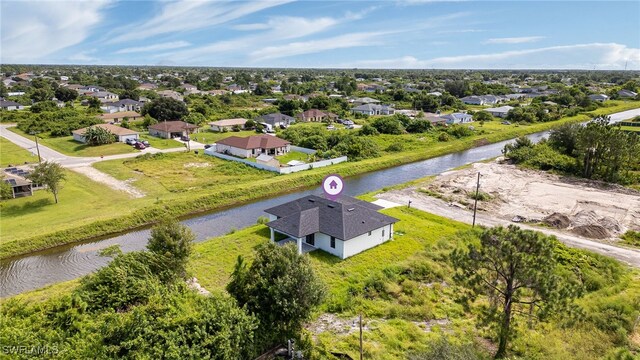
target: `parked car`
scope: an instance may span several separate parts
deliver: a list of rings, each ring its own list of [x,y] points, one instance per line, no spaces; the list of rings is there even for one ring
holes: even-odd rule
[[[505,125],[510,125],[512,124],[508,121],[502,121],[502,124]]]
[[[332,131],[330,130],[334,130],[336,129],[334,125],[328,125],[326,128],[326,129]]]
[[[276,133],[274,132],[276,131],[271,128],[265,128],[265,132],[268,133],[272,133],[270,134]]]
[[[136,142],[134,146],[136,149],[141,150],[145,149],[146,147],[143,143],[139,142]]]
[[[190,137],[187,135],[183,135],[179,138],[183,141],[190,141]]]
[[[213,145],[209,144],[205,144],[204,147],[204,149],[207,149],[211,147]]]
[[[126,144],[129,145],[135,145],[137,141],[137,140],[131,138],[127,138],[125,141]]]
[[[150,143],[146,140],[141,141],[141,143],[146,147],[150,147]]]
[[[354,125],[354,122],[350,120],[346,120],[342,122],[344,123],[343,124],[348,126],[349,125]]]
[[[348,124],[350,125],[346,125],[345,128],[348,129],[354,129],[354,125],[352,124]]]
[[[280,129],[285,129],[288,127],[284,124],[280,124],[279,127],[280,125]]]

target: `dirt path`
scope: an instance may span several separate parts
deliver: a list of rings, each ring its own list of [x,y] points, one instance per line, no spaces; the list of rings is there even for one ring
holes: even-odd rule
[[[119,180],[96,169],[90,166],[81,166],[70,168],[74,171],[86,176],[91,179],[102,184],[105,184],[113,189],[125,192],[134,198],[141,198],[145,196],[145,194],[136,188],[124,181]]]
[[[512,165],[497,162],[475,163],[469,168],[443,173],[430,182],[407,188],[379,194],[377,198],[405,205],[411,200],[411,206],[434,214],[470,224],[473,220],[473,201],[471,197],[475,192],[477,173],[481,173],[480,189],[489,198],[478,202],[477,224],[488,226],[504,226],[516,223],[522,228],[540,231],[546,234],[555,236],[565,244],[609,256],[636,267],[640,267],[640,251],[616,246],[619,235],[628,229],[640,230],[640,194],[636,191],[618,186],[557,176],[538,171],[520,169]],[[557,228],[534,226],[550,216],[565,219],[564,225]],[[586,227],[602,230],[597,234],[581,231]]]

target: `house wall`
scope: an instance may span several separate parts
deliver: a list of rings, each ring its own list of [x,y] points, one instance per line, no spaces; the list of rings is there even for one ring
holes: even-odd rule
[[[168,139],[169,139],[169,134],[163,131],[158,130],[154,129],[149,129],[149,135],[161,138]]]
[[[318,232],[319,233],[315,233],[315,247],[338,257],[344,259],[345,257],[343,256],[344,248],[345,241],[337,238],[335,242],[336,247],[331,249],[331,238],[329,235]]]
[[[251,154],[251,150],[247,150],[221,144],[216,144],[216,151],[219,153],[225,153],[227,152],[232,155],[244,158],[252,157]]]
[[[124,142],[128,139],[138,140],[139,137],[138,134],[133,134],[129,135],[126,135],[118,136],[118,141],[120,142]]]
[[[83,143],[85,143],[85,141],[86,141],[84,136],[83,135],[75,134],[74,132],[73,137],[73,139],[76,141]]]
[[[343,259],[354,255],[371,248],[383,243],[391,239],[393,235],[393,224],[391,224],[372,231],[370,236],[369,233],[367,233],[345,241],[344,240],[342,256]],[[383,234],[383,229],[384,231],[384,237]]]

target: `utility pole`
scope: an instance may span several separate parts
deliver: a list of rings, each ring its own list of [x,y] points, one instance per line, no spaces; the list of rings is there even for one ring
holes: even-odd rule
[[[361,312],[359,316],[359,320],[360,344],[360,360],[363,360],[363,336],[362,317],[362,313]]]
[[[41,156],[40,154],[38,140],[37,133],[33,133],[33,134],[35,138],[36,147],[37,151],[38,159],[39,163],[41,163]]]
[[[474,203],[474,207],[473,220],[472,227],[475,227],[476,219],[477,205],[479,193],[479,188],[480,184],[479,182],[481,174],[478,171],[477,178],[477,183],[475,199]]]

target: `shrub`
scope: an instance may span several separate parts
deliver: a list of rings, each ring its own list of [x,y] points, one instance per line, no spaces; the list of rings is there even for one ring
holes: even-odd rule
[[[404,144],[400,142],[395,142],[387,147],[386,150],[386,151],[393,152],[399,152],[404,150]]]

